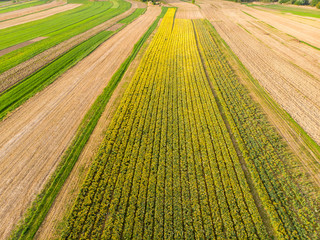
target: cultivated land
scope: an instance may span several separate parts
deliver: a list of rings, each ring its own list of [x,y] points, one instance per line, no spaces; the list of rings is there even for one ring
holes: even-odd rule
[[[13,239],[112,239],[184,239],[320,239],[320,163],[320,148],[306,133],[320,143],[319,103],[320,55],[320,21],[315,17],[280,13],[265,7],[249,6],[218,0],[200,0],[193,4],[176,0],[167,1],[166,6],[177,8],[160,8],[133,1],[129,3],[122,0],[90,2],[84,0],[72,0],[67,3],[36,1],[14,5],[10,16],[18,16],[0,23],[13,25],[1,30],[0,49],[0,169],[0,217],[5,224],[0,225],[0,238],[6,238],[33,202],[33,206],[13,235]],[[0,13],[10,11],[10,7],[0,8]],[[161,24],[149,38],[161,18]]]
[[[70,142],[82,118],[90,106],[106,85],[112,75],[130,53],[135,43],[142,35],[160,12],[160,8],[150,8],[146,13],[98,48],[88,57],[61,77],[53,84],[29,101],[16,111],[7,119],[0,123],[1,135],[0,140],[1,150],[0,163],[2,167],[0,175],[2,184],[0,186],[2,196],[7,196],[0,200],[1,209],[0,216],[7,224],[1,226],[1,237],[8,236],[12,227],[18,220],[35,197],[43,187],[50,175],[58,164],[62,154]]]
[[[45,4],[44,4],[37,6],[26,8],[20,10],[4,13],[0,15],[0,20],[1,22],[7,20],[15,18],[18,18],[27,15],[32,14],[49,9],[66,4],[66,2],[62,1],[52,1],[52,2]]]
[[[199,20],[174,19],[174,11],[169,9],[155,37],[144,56],[126,92],[114,117],[107,130],[105,138],[88,174],[69,219],[68,229],[64,235],[63,239],[131,239],[170,239],[193,238],[250,239],[287,238],[317,238],[319,225],[318,220],[318,213],[313,211],[319,202],[313,202],[307,188],[300,183],[299,176],[291,169],[298,166],[295,157],[290,154],[280,137],[268,123],[238,80],[223,55],[219,37],[207,21]]]
[[[25,23],[41,19],[45,18],[58,13],[73,9],[74,8],[81,6],[80,4],[66,4],[61,6],[60,6],[47,10],[31,14],[26,16],[20,17],[11,20],[3,21],[5,22],[0,22],[0,29],[2,29],[14,26]]]

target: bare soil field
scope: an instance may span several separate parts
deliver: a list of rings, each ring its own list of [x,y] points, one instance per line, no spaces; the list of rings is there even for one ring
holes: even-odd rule
[[[306,132],[319,144],[320,142],[320,73],[320,51],[300,42],[296,39],[287,35],[287,32],[271,27],[259,19],[260,14],[252,11],[260,11],[254,9],[250,11],[251,16],[256,15],[256,19],[244,13],[247,8],[239,4],[225,1],[203,0],[200,5],[204,15],[209,19],[221,36],[239,58],[245,66],[277,103],[283,107]],[[312,176],[319,182],[320,176],[319,171],[313,168],[313,163],[305,160],[304,164]],[[293,139],[287,133],[281,132],[292,147],[292,144],[288,141],[297,141],[297,139]],[[280,131],[281,131],[281,125],[277,124]],[[315,33],[320,34],[319,28]],[[277,14],[275,19],[280,18]],[[300,150],[295,149],[297,153]],[[282,23],[286,23],[285,19]],[[275,20],[268,20],[272,22]]]
[[[160,13],[161,9],[157,7],[151,7],[147,12],[99,47],[91,54],[63,75],[51,85],[24,104],[0,124],[0,129],[2,133],[0,137],[0,192],[1,196],[0,203],[0,218],[7,224],[0,227],[0,239],[7,238],[13,227],[22,216],[27,208],[44,186],[58,164],[64,152],[70,143],[83,117],[96,98],[102,91],[114,73],[131,52],[135,44]]]
[[[65,11],[73,9],[77,7],[81,6],[81,4],[66,4],[64,5],[52,8],[48,10],[42,11],[17,18],[2,22],[0,22],[0,29],[2,29],[14,26],[33,21],[45,18]]]
[[[171,6],[178,7],[178,9],[175,17],[179,19],[198,19],[203,18],[203,17],[199,9],[196,5],[192,4],[177,0],[167,0],[166,2]]]
[[[34,72],[41,68],[72,48],[100,32],[109,28],[120,20],[128,16],[134,12],[138,5],[132,2],[132,8],[125,12],[97,26],[85,32],[75,36],[47,50],[24,62],[12,68],[5,72],[0,75],[0,92],[2,92],[28,76]],[[5,51],[6,49],[2,50]]]
[[[320,33],[319,29],[304,23],[300,22],[269,12],[251,8],[245,6],[241,6],[241,8],[254,17],[276,28],[281,31],[293,36],[300,40],[308,43],[319,48],[320,48]],[[317,21],[318,25],[320,26],[320,22]]]
[[[41,11],[63,5],[67,3],[63,1],[52,1],[52,2],[45,4],[44,4],[37,6],[21,9],[19,10],[6,13],[0,14],[0,21],[4,21],[9,19],[16,18],[23,16]]]

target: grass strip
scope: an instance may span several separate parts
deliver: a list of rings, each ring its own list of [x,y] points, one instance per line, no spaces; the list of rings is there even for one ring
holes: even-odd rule
[[[137,8],[132,14],[118,22],[119,23],[121,23],[126,24],[131,22],[136,18],[141,15],[145,13],[146,9],[147,8]]]
[[[5,7],[1,9],[0,10],[0,14],[9,12],[18,10],[31,7],[44,4],[50,1],[46,0],[42,0],[40,1],[34,1],[26,3],[16,4],[13,5],[15,6],[11,6]]]
[[[11,236],[11,239],[32,239],[35,235],[41,225],[60,190],[71,172],[79,157],[84,147],[89,139],[103,112],[113,92],[122,78],[130,64],[134,59],[145,42],[157,26],[159,21],[164,15],[168,8],[162,8],[162,12],[153,23],[146,32],[135,45],[129,57],[125,60],[117,71],[113,76],[101,95],[95,101],[83,119],[71,144],[65,153],[60,164],[49,181],[28,210],[24,219],[18,226]]]

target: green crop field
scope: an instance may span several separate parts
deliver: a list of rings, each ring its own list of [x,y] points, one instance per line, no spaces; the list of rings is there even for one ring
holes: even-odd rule
[[[76,0],[71,3],[83,3],[83,5],[77,8],[51,16],[47,18],[23,24],[0,30],[1,39],[0,40],[0,50],[4,49],[29,40],[39,37],[48,37],[45,39],[22,48],[20,48],[0,57],[0,73],[1,73],[19,64],[44,51],[72,37],[88,30],[122,13],[130,8],[130,3],[120,0],[117,8],[112,8],[114,3],[107,1],[99,1],[91,2],[84,0]]]
[[[144,56],[134,76],[106,133],[105,139],[88,174],[69,219],[68,229],[64,235],[64,239],[212,239],[271,239],[275,237],[282,239],[319,239],[319,213],[315,212],[316,203],[305,197],[308,193],[291,170],[295,163],[282,139],[269,124],[244,88],[237,79],[222,53],[220,39],[212,26],[206,20],[192,20],[174,19],[175,10],[170,9],[163,20],[159,29]]]
[[[47,3],[50,1],[48,0],[41,0],[39,1],[28,1],[26,2],[13,4],[8,6],[0,7],[0,14],[9,12],[18,10],[35,6]]]

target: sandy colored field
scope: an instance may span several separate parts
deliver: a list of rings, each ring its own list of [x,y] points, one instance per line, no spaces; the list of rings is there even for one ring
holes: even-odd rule
[[[203,18],[203,17],[199,9],[196,5],[192,4],[177,0],[167,0],[166,2],[171,6],[178,7],[175,17],[179,19],[196,19]]]
[[[276,28],[281,31],[293,36],[300,40],[308,43],[319,48],[320,48],[320,33],[319,28],[314,27],[302,22],[296,21],[294,19],[290,19],[274,13],[266,11],[263,11],[249,7],[245,6],[241,6],[241,10],[243,10],[251,15],[256,18]],[[320,22],[316,21],[315,23],[320,27]]]
[[[45,10],[46,9],[53,8],[62,5],[66,4],[66,2],[62,1],[52,1],[52,2],[45,4],[40,5],[14,11],[6,13],[0,14],[0,21],[4,21],[10,19],[16,18],[30,14]]]
[[[61,6],[55,7],[51,9],[39,12],[10,20],[2,22],[0,22],[0,29],[2,29],[14,26],[25,23],[41,19],[51,16],[58,13],[73,9],[79,6],[81,6],[81,4],[66,4]]]
[[[0,204],[0,219],[7,224],[0,226],[0,239],[6,238],[13,226],[20,218],[37,194],[41,190],[59,162],[61,157],[71,141],[81,120],[93,102],[107,84],[113,74],[132,51],[134,45],[148,28],[160,12],[160,8],[156,7],[150,9],[143,15],[96,49],[93,53],[63,75],[51,85],[24,104],[8,118],[0,123],[0,170],[0,191],[1,195]]]
[[[127,11],[99,25],[85,32],[75,36],[47,50],[24,62],[12,68],[5,72],[0,75],[0,93],[7,89],[21,80],[25,78],[37,70],[41,68],[72,48],[84,41],[95,35],[101,31],[106,30],[116,23],[120,20],[128,16],[133,13],[135,9],[141,5],[140,3],[132,2],[132,7]]]
[[[320,142],[320,75],[320,51],[306,45],[289,36],[284,32],[271,27],[257,19],[250,17],[241,11],[245,9],[242,5],[226,1],[204,0],[205,4],[200,4],[204,14],[210,20],[218,32],[245,66],[266,90],[277,103],[282,106],[309,135],[319,144]],[[309,173],[319,180],[320,176],[318,168],[308,167],[314,163],[310,162],[303,163],[307,166]],[[260,11],[253,9],[250,14],[254,11]],[[258,17],[258,12],[254,14]]]

